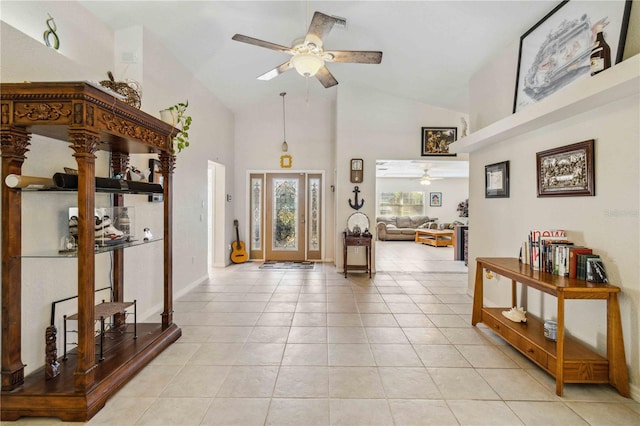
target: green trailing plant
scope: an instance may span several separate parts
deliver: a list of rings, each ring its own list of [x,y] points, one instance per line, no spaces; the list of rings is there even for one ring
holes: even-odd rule
[[[180,130],[174,138],[175,146],[179,152],[189,146],[189,136],[188,131],[192,122],[192,117],[188,115],[187,116],[188,100],[184,103],[179,103],[168,108],[173,117],[175,127]]]

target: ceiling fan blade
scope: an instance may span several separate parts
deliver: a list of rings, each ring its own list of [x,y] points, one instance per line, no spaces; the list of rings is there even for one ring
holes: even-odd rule
[[[321,67],[315,76],[321,83],[325,88],[329,88],[334,86],[338,84],[338,82],[330,72],[326,66]]]
[[[271,70],[257,77],[257,79],[262,80],[270,80],[274,78],[288,70],[292,68],[292,66],[291,61],[288,61]]]
[[[328,54],[334,57],[325,59],[329,62],[357,63],[376,64],[381,63],[383,53],[379,51],[337,51],[334,50],[330,51],[324,51],[326,57]]]
[[[292,55],[293,51],[288,47],[265,41],[247,36],[239,34],[235,34],[232,38],[232,40],[243,42],[249,44],[274,50],[290,54]]]
[[[314,14],[305,39],[305,44],[312,43],[321,48],[324,39],[330,32],[336,22],[336,18],[317,11]]]

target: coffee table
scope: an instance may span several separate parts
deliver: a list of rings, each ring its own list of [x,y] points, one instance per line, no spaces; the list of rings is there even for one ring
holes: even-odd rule
[[[415,242],[420,243],[431,245],[437,247],[448,246],[452,246],[454,233],[452,230],[419,229],[415,232]]]

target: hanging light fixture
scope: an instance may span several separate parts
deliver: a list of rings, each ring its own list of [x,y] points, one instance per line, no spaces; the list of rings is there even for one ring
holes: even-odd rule
[[[288,150],[288,145],[286,141],[286,125],[285,104],[285,98],[286,92],[281,92],[280,95],[282,97],[283,105],[283,142],[281,146],[281,148],[283,152],[287,152]]]

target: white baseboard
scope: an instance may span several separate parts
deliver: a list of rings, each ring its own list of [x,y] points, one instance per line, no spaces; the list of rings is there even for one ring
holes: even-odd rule
[[[153,306],[144,312],[137,314],[138,322],[144,322],[150,318],[154,319],[150,322],[157,322],[157,318],[152,318],[158,316],[161,314],[163,307],[163,301]],[[178,292],[174,293],[173,297],[174,301],[187,293],[197,286],[209,279],[208,274],[194,281],[186,286]]]
[[[638,385],[630,384],[630,390],[631,398],[635,401],[640,402],[640,386]]]

